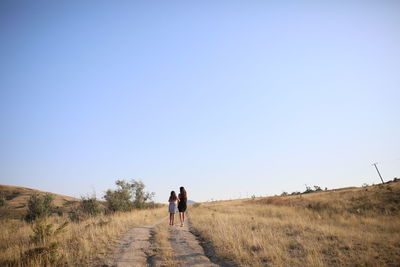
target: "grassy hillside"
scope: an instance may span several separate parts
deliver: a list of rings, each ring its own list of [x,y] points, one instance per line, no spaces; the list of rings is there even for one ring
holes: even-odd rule
[[[0,219],[9,218],[19,219],[26,213],[27,209],[27,204],[29,199],[32,194],[36,193],[42,195],[50,192],[47,192],[23,187],[6,185],[0,185],[0,198],[3,198],[4,204],[0,208]],[[54,197],[54,206],[59,207],[63,211],[68,211],[81,200],[67,196],[51,193]]]
[[[193,225],[200,236],[212,244],[216,253],[221,257],[232,259],[240,266],[399,266],[400,260],[400,181],[387,184],[358,188],[350,188],[298,195],[260,198],[195,204],[190,213]]]

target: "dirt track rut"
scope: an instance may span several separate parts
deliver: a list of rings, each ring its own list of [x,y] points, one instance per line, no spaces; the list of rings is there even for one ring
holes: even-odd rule
[[[209,258],[205,254],[203,249],[200,245],[195,236],[190,232],[187,223],[184,227],[176,226],[170,228],[170,242],[176,258],[183,266],[205,267],[209,267],[220,266],[211,262]]]
[[[166,217],[152,225],[140,227],[133,228],[127,232],[121,241],[115,253],[112,261],[111,266],[122,267],[129,267],[131,266],[136,267],[143,266],[147,266],[147,256],[151,246],[150,238],[152,229],[157,225],[164,222],[168,218]]]

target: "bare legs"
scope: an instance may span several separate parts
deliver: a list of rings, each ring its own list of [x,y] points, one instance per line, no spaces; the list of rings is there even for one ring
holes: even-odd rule
[[[179,212],[179,216],[181,224],[181,228],[184,224],[185,218],[185,212]],[[170,213],[170,221],[169,225],[174,225],[174,223],[175,213]]]
[[[181,228],[184,224],[185,218],[185,212],[179,212],[180,220],[181,224]]]
[[[170,221],[169,225],[174,225],[174,223],[175,213],[170,213]]]

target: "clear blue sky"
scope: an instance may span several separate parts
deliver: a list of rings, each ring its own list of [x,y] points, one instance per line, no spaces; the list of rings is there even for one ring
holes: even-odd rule
[[[380,181],[371,163],[378,162],[385,180],[400,176],[400,5],[398,1],[318,1],[180,1],[56,1],[0,1],[0,183],[30,187],[78,197],[95,191],[99,196],[118,179],[141,179],[150,191],[156,192],[156,201],[166,201],[170,191],[185,185],[191,199],[198,201],[276,194],[304,190],[304,184],[331,188],[376,183]]]

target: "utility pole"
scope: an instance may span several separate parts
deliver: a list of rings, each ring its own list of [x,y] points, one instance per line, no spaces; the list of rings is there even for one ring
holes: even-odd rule
[[[372,165],[376,168],[376,172],[377,171],[380,178],[382,182],[383,185],[384,183],[383,179],[377,167],[377,164],[379,163],[373,163]]]

